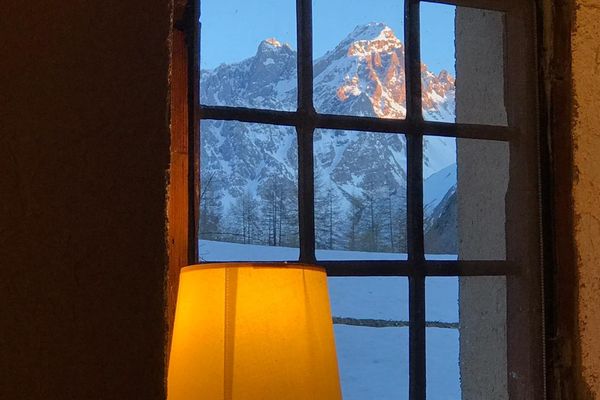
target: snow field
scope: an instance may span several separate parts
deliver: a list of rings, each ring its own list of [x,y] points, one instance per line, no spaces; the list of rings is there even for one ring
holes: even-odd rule
[[[375,327],[335,324],[334,329],[340,376],[344,400],[408,400],[409,370],[409,327]],[[401,321],[408,321],[408,280],[404,277],[331,277],[328,279],[332,314],[336,317]],[[459,333],[456,328],[437,328],[429,327],[426,332],[427,354],[427,400],[460,400]],[[199,244],[202,253],[212,261],[229,261],[250,260],[255,261],[294,260],[298,258],[298,249],[230,243],[201,240]],[[426,321],[458,322],[458,277],[433,277],[426,280]],[[363,259],[405,259],[406,255],[379,253],[326,250],[318,250],[317,258],[342,260]],[[456,259],[456,255],[434,255],[438,259]]]

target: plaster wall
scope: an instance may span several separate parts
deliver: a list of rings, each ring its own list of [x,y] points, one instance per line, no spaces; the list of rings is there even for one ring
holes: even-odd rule
[[[600,97],[598,88],[600,88],[600,3],[596,0],[578,0],[575,15],[574,27],[571,39],[574,100],[573,127],[573,141],[574,179],[573,186],[575,239],[578,276],[578,295],[579,353],[582,377],[585,388],[578,399],[600,398],[600,210]]]
[[[508,146],[504,143],[479,140],[457,139],[457,186],[458,242],[459,258],[466,260],[502,260],[506,257],[505,234],[505,197],[508,183],[509,165]],[[504,277],[461,277],[459,287],[459,302],[460,364],[462,400],[486,399],[493,400],[508,400],[506,365],[506,281]],[[477,122],[506,125],[503,90],[503,68],[503,48],[502,33],[504,29],[502,17],[498,13],[460,7],[456,11],[456,94],[457,122]]]
[[[0,260],[0,400],[164,399],[165,291],[166,248],[165,239],[165,193],[169,154],[168,103],[170,0],[114,0],[92,1],[64,0],[2,1],[0,31]]]

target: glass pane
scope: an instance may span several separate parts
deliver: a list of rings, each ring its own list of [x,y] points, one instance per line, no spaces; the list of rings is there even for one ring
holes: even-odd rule
[[[401,119],[406,118],[406,101],[403,32],[404,8],[404,0],[388,0],[378,1],[376,5],[366,0],[313,0],[314,74],[314,102],[316,110],[321,113]]]
[[[384,399],[385,400],[408,399],[408,285],[407,278],[344,277],[340,278],[329,278],[330,294],[342,388],[344,400]]]
[[[401,277],[329,277],[328,282],[330,294],[332,313],[336,318],[346,318],[371,319],[401,322],[400,325],[408,321],[408,279]]]
[[[317,245],[317,259],[323,260],[348,259],[362,260],[385,259],[406,259],[406,144],[405,135],[379,133],[327,130],[316,130],[314,140],[315,192],[315,222]]]
[[[459,318],[458,296],[459,286],[459,277],[428,277],[426,280],[426,320],[430,322],[453,323],[457,323]]]
[[[426,391],[426,396],[428,400],[462,400],[460,382],[459,353],[459,331],[455,328],[448,328],[428,327],[426,330],[427,350],[426,361],[427,376]]]
[[[434,278],[439,281],[446,280],[448,286],[455,286],[458,279],[458,290],[453,301],[447,306],[449,300],[446,295],[440,296],[434,291],[428,291],[428,305],[435,302],[439,303],[436,311],[442,319],[450,320],[454,319],[455,323],[440,326],[428,321],[427,336],[427,398],[435,400],[488,399],[508,400],[507,388],[506,341],[506,281],[504,277],[463,277],[459,278]],[[456,320],[457,315],[455,306],[458,302],[460,320]]]
[[[424,188],[423,196],[425,245],[426,259],[456,260],[457,254],[456,208],[456,140],[451,138],[424,136],[423,172]]]
[[[296,6],[296,2],[291,0],[264,0],[256,1],[236,0],[224,2],[217,0],[201,0],[201,31],[200,62],[201,66],[200,89],[200,100],[202,104],[210,105],[233,106],[280,110],[296,110],[297,100]]]
[[[507,193],[509,169],[509,143],[475,139],[450,139],[426,136],[424,142],[424,219],[426,259],[467,260],[506,260],[505,241],[505,198]]]
[[[280,126],[223,121],[202,120],[201,125],[201,171],[199,249],[200,259],[206,261],[268,261],[297,260],[299,255],[298,245],[297,150],[296,134],[294,128]]]
[[[504,72],[504,16],[502,12],[432,3],[421,2],[421,54],[424,65],[422,75],[423,99],[423,116],[427,120],[506,126],[508,124],[504,98],[505,77]]]

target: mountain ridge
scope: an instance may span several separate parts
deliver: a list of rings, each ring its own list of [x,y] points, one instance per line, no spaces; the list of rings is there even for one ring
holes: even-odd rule
[[[211,175],[214,221],[222,221],[238,207],[244,196],[264,203],[268,196],[278,199],[272,209],[257,212],[256,220],[267,219],[271,222],[247,222],[247,229],[253,224],[263,237],[262,242],[276,245],[291,244],[285,241],[297,235],[297,221],[293,221],[295,198],[282,192],[294,192],[297,180],[297,154],[294,128],[269,125],[248,124],[231,121],[203,121],[201,126],[202,150],[201,156],[203,180]],[[405,220],[406,164],[406,144],[404,135],[317,130],[314,140],[316,184],[316,202],[327,202],[327,197],[334,198],[341,211],[335,215],[346,231],[355,229],[371,232],[370,242],[374,250],[390,249],[400,251],[405,241],[402,222],[393,227],[397,220]],[[406,96],[404,68],[404,46],[390,27],[382,23],[371,23],[358,26],[333,49],[314,61],[314,101],[316,110],[322,113],[390,118],[406,118]],[[260,43],[254,56],[233,64],[223,64],[211,70],[201,71],[201,103],[208,105],[220,105],[293,111],[296,107],[297,90],[296,73],[297,53],[288,45],[271,38]],[[435,75],[422,63],[422,71],[424,116],[429,120],[454,121],[454,79],[445,70]],[[426,136],[424,143],[425,177],[451,164],[454,146],[448,139]],[[332,228],[319,220],[317,224],[318,244],[332,244]],[[367,223],[365,204],[382,212],[388,203],[389,219],[375,223],[373,216]],[[220,231],[239,232],[241,228],[236,222],[229,222]],[[338,238],[340,245],[351,248],[351,240],[347,234],[345,239]],[[209,201],[205,201],[204,215],[211,215]],[[332,221],[331,216],[317,215],[319,219]],[[435,209],[437,204],[429,204],[426,211]],[[329,237],[329,241],[321,240],[320,236]],[[293,226],[285,232],[285,224]],[[356,216],[356,226],[351,226]]]

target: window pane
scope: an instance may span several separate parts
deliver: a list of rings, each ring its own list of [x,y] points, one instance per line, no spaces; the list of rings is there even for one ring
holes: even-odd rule
[[[506,260],[505,241],[505,198],[507,193],[509,168],[509,150],[508,143],[504,142],[473,139],[450,139],[426,136],[424,140],[424,210],[425,250],[427,259],[498,260]]]
[[[378,133],[329,130],[316,130],[314,140],[315,189],[315,222],[317,245],[317,258],[321,260],[350,259],[364,260],[371,259],[406,259],[406,144],[405,135]]]
[[[408,399],[408,294],[408,285],[407,278],[381,278],[371,277],[337,278],[329,278],[330,294],[342,388],[344,400],[381,399],[385,400]]]
[[[200,61],[201,67],[200,90],[200,100],[202,104],[209,105],[236,106],[280,110],[295,110],[297,102],[296,2],[289,0],[264,0],[256,1],[236,0],[224,2],[217,0],[201,0],[201,32]]]
[[[428,277],[426,280],[426,320],[431,322],[454,323],[458,323],[459,313],[458,301],[459,281],[459,277]]]
[[[297,148],[295,128],[281,126],[223,121],[202,120],[201,125],[201,172],[199,250],[200,259],[206,261],[266,261],[297,260],[299,255],[298,247]]]
[[[504,72],[504,16],[502,12],[421,2],[421,54],[424,65],[422,76],[423,98],[423,114],[425,119],[452,122],[497,125],[505,126],[508,122],[504,100],[505,77]]]
[[[378,1],[376,5],[367,0],[313,0],[314,74],[314,101],[316,110],[321,113],[401,119],[406,118],[406,101],[403,32],[404,0],[390,0]]]
[[[459,354],[459,333],[458,329],[459,313],[459,277],[428,277],[426,281],[426,315],[427,327],[426,331],[427,357],[427,399],[442,400],[461,400],[460,389],[460,378],[458,358]]]
[[[431,286],[427,288],[428,304],[438,303],[436,314],[440,319],[457,322],[445,326],[436,326],[428,321],[427,336],[427,398],[434,400],[459,400],[463,398],[508,400],[507,390],[506,341],[506,281],[504,277],[462,277],[460,278],[435,278],[438,282],[433,285],[455,287],[458,280],[458,291],[454,292],[455,296],[448,306],[449,299],[446,294],[440,296]],[[456,319],[457,315],[455,306],[458,302],[460,320]]]
[[[336,317],[343,318],[347,317],[351,318],[370,319],[408,322],[408,279],[401,277],[330,277],[328,280],[331,302],[332,314]]]
[[[459,361],[459,331],[455,328],[448,328],[426,327],[427,353],[427,363],[426,367],[427,371],[426,395],[428,400],[461,400],[460,374]]]
[[[457,258],[456,205],[456,140],[451,138],[424,136],[423,178],[424,190],[423,194],[425,247],[426,259],[454,260]]]

